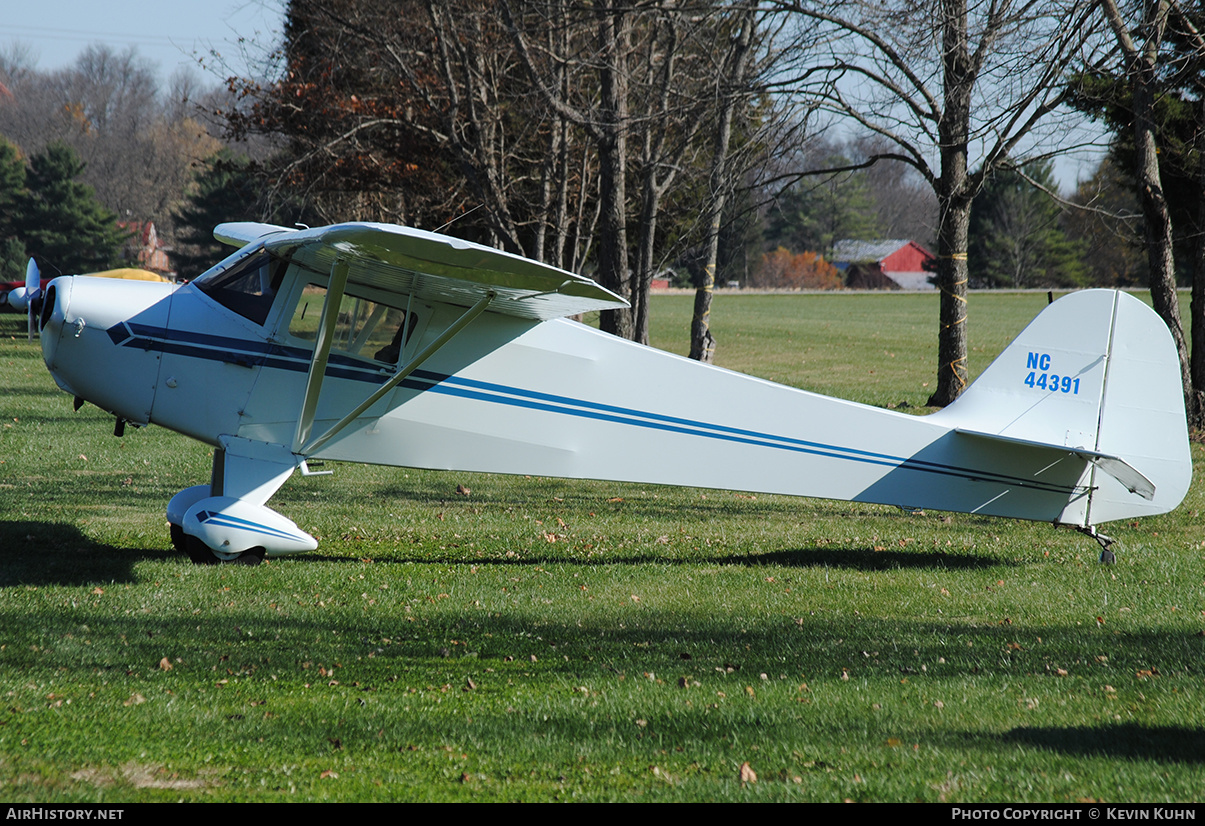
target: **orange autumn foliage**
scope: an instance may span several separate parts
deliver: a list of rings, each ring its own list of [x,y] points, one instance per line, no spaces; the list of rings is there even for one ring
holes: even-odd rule
[[[842,288],[843,284],[841,273],[816,252],[793,253],[782,246],[773,252],[764,254],[759,265],[753,273],[748,286],[757,288],[829,290]]]

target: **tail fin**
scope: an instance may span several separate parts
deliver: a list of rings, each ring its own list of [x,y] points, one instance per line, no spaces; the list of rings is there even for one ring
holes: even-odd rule
[[[1147,305],[1123,292],[1092,289],[1068,295],[1044,309],[956,402],[933,418],[969,437],[1051,447],[1053,453],[1078,455],[1088,462],[1085,481],[1089,495],[1068,505],[1059,522],[1082,525],[1170,511],[1182,501],[1191,481],[1191,463],[1179,362],[1171,336],[1162,320]]]

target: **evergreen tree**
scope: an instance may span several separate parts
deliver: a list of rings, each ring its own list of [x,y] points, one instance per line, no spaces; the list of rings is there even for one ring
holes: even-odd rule
[[[1152,107],[1160,177],[1173,228],[1178,281],[1190,281],[1192,263],[1200,254],[1195,248],[1203,243],[1203,201],[1201,158],[1205,153],[1204,124],[1200,99],[1205,83],[1205,56],[1190,49],[1173,27],[1168,32],[1159,90]],[[1105,125],[1113,134],[1109,161],[1133,188],[1137,184],[1139,158],[1132,127],[1135,118],[1133,89],[1126,76],[1121,74],[1085,73],[1075,77],[1071,87],[1071,105]],[[1142,228],[1138,225],[1131,234],[1141,242]],[[1205,22],[1198,12],[1197,26]]]
[[[250,161],[245,155],[236,155],[228,149],[223,149],[206,161],[196,178],[195,190],[189,195],[184,206],[176,213],[181,243],[173,257],[179,276],[189,281],[229,254],[230,250],[213,238],[213,228],[222,222],[260,219],[255,209],[257,192]]]
[[[1141,227],[1141,207],[1132,178],[1118,168],[1112,159],[1105,157],[1090,178],[1080,183],[1072,200],[1082,208],[1069,210],[1064,219],[1064,227],[1069,237],[1079,242],[1084,248],[1083,260],[1088,271],[1088,282],[1094,286],[1117,287],[1145,286],[1148,282],[1148,261],[1142,248]]]
[[[1087,273],[1082,261],[1081,245],[1068,239],[1060,224],[1063,209],[1041,189],[1053,190],[1055,186],[1051,162],[1044,161],[1026,165],[1020,171],[1003,167],[993,174],[972,204],[969,232],[969,270],[971,278],[985,286],[998,287],[1016,287],[1078,286],[1084,283]]]
[[[834,244],[843,239],[874,240],[879,232],[874,210],[874,199],[864,174],[853,172],[843,172],[818,179],[808,177],[793,185],[778,197],[767,219],[766,246],[782,246],[796,253],[806,251],[829,255]],[[849,160],[841,155],[831,155],[819,161],[821,168],[835,168],[849,165]]]
[[[64,143],[56,142],[47,146],[44,151],[32,157],[27,177],[28,190],[19,201],[19,234],[25,241],[28,253],[38,259],[44,272],[70,274],[102,270],[115,265],[127,233],[116,225],[116,215],[99,204],[92,188],[76,180],[85,167],[74,150]]]
[[[0,281],[23,280],[26,266],[25,245],[20,237],[18,223],[21,201],[26,195],[26,172],[25,165],[14,146],[0,137]]]

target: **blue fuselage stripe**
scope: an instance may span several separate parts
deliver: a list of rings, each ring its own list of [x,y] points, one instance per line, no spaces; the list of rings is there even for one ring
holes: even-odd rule
[[[1073,486],[1053,484],[986,471],[812,442],[654,414],[507,388],[489,393],[455,385],[484,385],[488,383],[460,379],[454,376],[437,379],[433,373],[418,377],[431,383],[409,380],[402,383],[405,388],[494,403],[706,438],[869,464],[910,470],[973,480],[1020,486],[1062,494],[1073,494],[1077,489]],[[528,396],[541,396],[558,402],[536,400]]]

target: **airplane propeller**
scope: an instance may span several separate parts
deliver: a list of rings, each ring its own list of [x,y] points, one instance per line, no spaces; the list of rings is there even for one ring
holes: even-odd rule
[[[41,298],[40,272],[32,256],[27,265],[25,285],[10,292],[8,296],[8,304],[16,309],[26,311],[27,321],[28,340],[32,342],[35,325],[34,317],[40,312]]]

